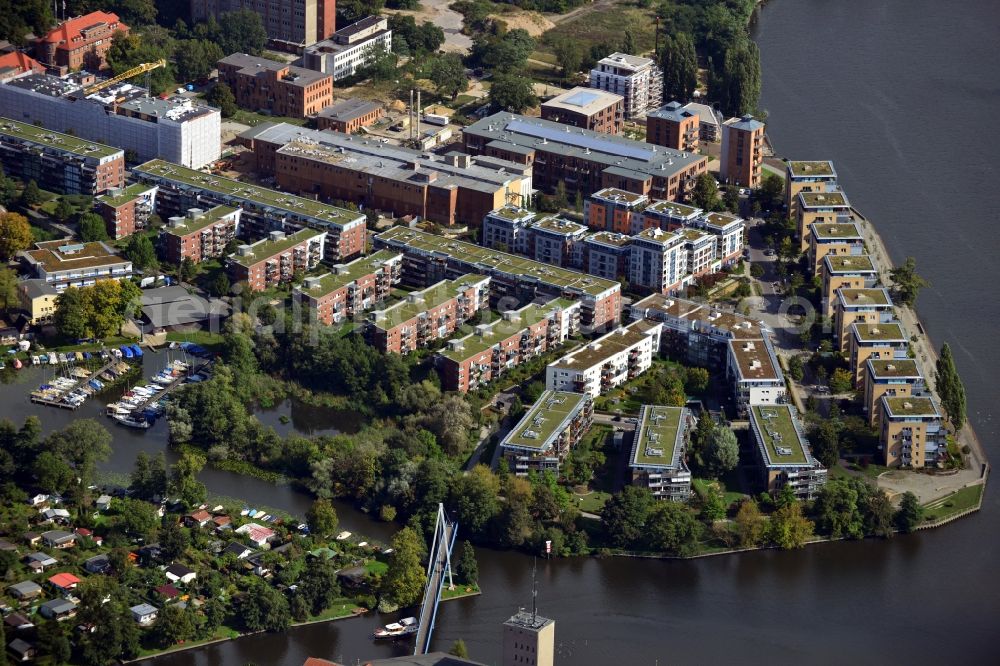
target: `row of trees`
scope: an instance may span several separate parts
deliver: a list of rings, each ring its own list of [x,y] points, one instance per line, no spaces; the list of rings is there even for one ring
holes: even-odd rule
[[[64,336],[77,339],[92,338],[104,339],[118,334],[126,318],[137,315],[141,307],[141,291],[131,280],[100,280],[93,285],[85,287],[69,287],[56,298],[55,325]]]

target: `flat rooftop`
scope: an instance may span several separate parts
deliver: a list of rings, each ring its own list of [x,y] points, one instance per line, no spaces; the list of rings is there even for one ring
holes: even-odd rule
[[[635,467],[646,467],[683,468],[681,457],[684,443],[686,408],[681,407],[644,405],[641,410],[638,428],[634,437],[630,466]]]
[[[706,226],[723,229],[735,223],[741,223],[744,221],[738,216],[733,214],[722,212],[708,212],[700,216]]]
[[[861,342],[906,342],[908,339],[899,323],[881,323],[877,324],[861,323],[853,323],[851,327],[855,338]]]
[[[940,417],[940,413],[932,399],[928,397],[890,397],[885,394],[882,398],[882,403],[886,408],[887,414],[891,417]]]
[[[507,221],[513,223],[531,221],[538,213],[516,206],[508,205],[501,208],[493,210],[488,214],[492,217]]]
[[[584,394],[546,390],[504,439],[501,446],[542,451],[551,448],[560,433],[571,423],[573,418],[586,403],[589,398]]]
[[[648,198],[646,195],[635,193],[617,188],[609,188],[599,190],[591,195],[591,199],[603,199],[619,203],[625,203],[629,205],[633,205],[646,202]]]
[[[242,256],[238,252],[228,256],[233,262],[243,266],[248,267],[286,251],[297,245],[325,233],[308,227],[289,234],[279,240],[272,240],[266,238],[249,245],[251,252]]]
[[[634,311],[653,311],[659,315],[653,318],[662,320],[664,314],[668,318],[676,321],[689,323],[693,329],[700,331],[713,329],[727,332],[729,338],[740,340],[760,340],[767,330],[759,322],[737,313],[721,310],[708,303],[683,299],[662,294],[653,294],[631,305]]]
[[[892,307],[893,303],[887,289],[882,288],[842,288],[837,290],[838,300],[840,304],[846,307]]]
[[[382,105],[372,101],[356,98],[345,98],[335,102],[335,103],[319,112],[318,116],[341,122],[349,122],[382,108]]]
[[[586,232],[588,228],[581,224],[555,216],[550,215],[541,218],[531,224],[532,228],[560,235],[574,235]]]
[[[794,178],[807,178],[811,177],[822,178],[836,178],[836,173],[832,161],[825,160],[823,161],[788,161],[788,168],[790,175]]]
[[[183,223],[177,226],[173,226],[169,223],[164,229],[164,233],[176,236],[181,236],[200,231],[234,213],[239,209],[229,206],[220,205],[206,210],[200,215],[193,218],[189,217],[185,217]]]
[[[629,246],[632,239],[629,235],[614,232],[604,231],[591,234],[585,238],[585,242],[617,248],[623,248]]]
[[[253,55],[236,53],[222,58],[218,63],[239,67],[238,73],[243,75],[256,76],[267,73],[287,72],[278,78],[284,84],[299,87],[307,87],[322,80],[332,78],[329,74],[324,73]]]
[[[263,209],[272,209],[297,216],[304,216],[328,224],[340,226],[365,219],[363,214],[283,192],[191,169],[162,160],[152,160],[132,169],[133,174],[144,175],[155,181],[166,181],[178,185],[214,193],[221,196],[252,203]]]
[[[624,98],[620,95],[589,87],[577,86],[556,96],[542,104],[543,108],[557,109],[580,113],[588,116],[602,111],[609,106],[622,103]]]
[[[810,465],[812,461],[807,444],[802,434],[791,405],[751,405],[750,410],[751,421],[759,438],[758,445],[762,447],[767,466],[795,465],[799,466]]]
[[[295,292],[314,297],[320,297],[335,291],[352,283],[362,277],[374,273],[386,262],[401,256],[399,253],[387,250],[379,250],[372,254],[341,265],[334,271],[323,275],[317,278],[306,278],[313,286],[309,287],[304,284],[296,288]]]
[[[818,240],[827,241],[835,241],[840,240],[863,241],[863,236],[857,224],[853,222],[840,222],[836,223],[814,223],[810,225],[810,231]]]
[[[113,253],[109,246],[102,242],[94,242],[82,243],[69,239],[59,240],[35,243],[36,249],[23,251],[29,262],[42,267],[46,273],[128,264],[129,261]]]
[[[456,349],[450,344],[438,352],[441,356],[457,362],[461,362],[486,350],[540,321],[547,318],[555,310],[579,307],[578,302],[559,298],[543,304],[532,303],[514,311],[515,315],[514,319],[501,318],[487,324],[482,324],[476,327],[476,331],[463,337],[452,340],[453,343],[460,342],[462,348]]]
[[[7,136],[51,149],[65,152],[88,158],[101,159],[117,156],[124,156],[124,150],[117,148],[85,140],[71,135],[57,132],[4,117],[0,117],[0,136]]]
[[[610,290],[620,290],[620,284],[616,281],[608,280],[480,246],[470,243],[400,226],[396,226],[380,234],[376,238],[394,245],[403,245],[426,254],[443,254],[484,270],[495,271],[523,278],[532,279],[567,290],[575,290],[596,297],[602,296]]]
[[[736,363],[739,370],[740,379],[747,380],[767,380],[777,382],[783,382],[783,375],[781,371],[770,340],[766,335],[757,340],[747,339],[731,339],[728,343],[732,356]]]
[[[678,233],[665,231],[657,227],[649,227],[634,235],[633,239],[654,243],[665,247],[680,240],[681,236]]]
[[[682,219],[687,219],[698,216],[703,211],[696,207],[680,203],[663,200],[659,200],[653,202],[646,206],[643,212],[647,212]]]
[[[840,191],[834,191],[832,192],[800,192],[798,195],[801,205],[806,208],[844,208],[850,206],[845,194]]]
[[[875,273],[876,269],[870,255],[835,255],[829,254],[824,257],[827,271],[832,274]]]
[[[922,376],[914,359],[875,359],[869,358],[867,364],[870,374],[877,379],[909,378],[918,379],[922,379]]]
[[[406,299],[398,302],[383,310],[371,312],[370,320],[375,327],[387,330],[404,323],[427,311],[443,304],[456,297],[463,291],[478,282],[489,279],[486,275],[468,274],[452,280],[443,280],[422,290],[411,292]]]
[[[603,363],[614,356],[631,348],[647,338],[647,332],[657,324],[643,320],[639,320],[628,325],[617,329],[569,353],[565,356],[549,365],[554,368],[582,371]]]
[[[615,52],[598,61],[598,65],[611,65],[617,67],[621,67],[635,69],[641,69],[654,64],[653,60],[641,56],[637,56],[621,52]]]
[[[707,239],[715,242],[715,237],[707,232],[696,228],[687,227],[678,230],[674,233],[678,234],[688,242],[694,243],[706,240]]]
[[[113,208],[116,208],[136,199],[141,195],[149,191],[155,187],[144,183],[135,183],[116,191],[112,190],[106,194],[96,197],[96,200]]]

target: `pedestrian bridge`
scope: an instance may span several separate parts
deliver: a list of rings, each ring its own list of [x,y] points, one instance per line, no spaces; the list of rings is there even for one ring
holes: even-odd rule
[[[429,651],[438,606],[446,578],[449,589],[453,587],[450,558],[457,533],[458,524],[447,519],[443,504],[439,504],[434,536],[427,567],[427,580],[420,611],[414,651],[413,655],[423,655]]]

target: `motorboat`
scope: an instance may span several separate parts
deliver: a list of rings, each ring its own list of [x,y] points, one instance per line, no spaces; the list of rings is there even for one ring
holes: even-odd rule
[[[399,622],[388,624],[375,630],[373,637],[376,639],[392,639],[406,637],[417,633],[418,629],[417,619],[413,617],[402,618]]]

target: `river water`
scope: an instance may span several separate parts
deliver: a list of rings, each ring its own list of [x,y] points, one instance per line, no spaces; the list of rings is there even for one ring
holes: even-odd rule
[[[1000,322],[992,281],[1000,272],[1000,202],[994,194],[1000,145],[999,23],[996,0],[770,0],[755,31],[764,70],[762,106],[769,111],[769,134],[779,154],[799,159],[833,159],[848,197],[879,228],[896,260],[912,255],[933,286],[920,294],[919,309],[934,343],[950,342],[968,390],[970,419],[993,458],[997,459],[995,413],[1000,357],[992,347]],[[579,559],[538,563],[539,611],[557,621],[558,664],[775,663],[997,663],[995,636],[1000,599],[997,483],[989,487],[983,511],[946,528],[880,542],[836,543],[794,552],[764,552],[687,561]],[[298,665],[310,654],[346,662],[405,653],[405,646],[374,645],[367,636],[385,618],[369,617],[297,628],[282,634],[246,638],[154,660],[159,666]],[[441,604],[434,647],[444,649],[462,637],[474,658],[493,665],[500,661],[500,624],[519,606],[531,605],[531,560],[521,554],[480,550],[481,597]],[[310,499],[292,489],[207,469],[202,476],[212,492],[303,514]],[[106,468],[127,473],[138,450],[154,452],[165,448],[165,427],[162,423],[144,434],[114,427],[115,453]],[[284,431],[331,432],[349,423],[288,406],[261,416]],[[46,430],[63,426],[72,414],[27,404],[18,385],[0,388],[0,415],[20,420],[28,413],[41,413]],[[386,540],[393,530],[341,505],[339,516],[344,528]],[[280,424],[279,415],[290,414],[291,424]]]

